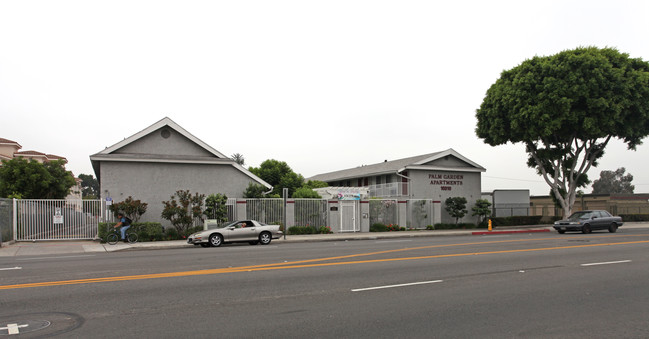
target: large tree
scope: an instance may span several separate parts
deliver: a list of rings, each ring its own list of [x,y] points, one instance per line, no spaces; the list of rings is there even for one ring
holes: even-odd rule
[[[78,174],[78,178],[82,180],[81,182],[82,192],[82,197],[86,199],[97,199],[99,196],[99,184],[97,180],[92,175],[88,174]]]
[[[501,76],[488,90],[483,102],[476,113],[477,121],[476,134],[488,144],[494,146],[510,143],[524,143],[528,156],[528,166],[536,169],[550,187],[564,211],[565,217],[571,213],[578,188],[588,182],[587,172],[603,156],[605,148],[612,138],[619,138],[633,151],[649,133],[649,63],[640,59],[635,59],[612,48],[583,47],[549,56],[531,58],[513,69],[502,72]]]
[[[261,163],[260,168],[250,167],[249,171],[256,175],[274,187],[271,194],[277,196],[282,196],[283,188],[288,188],[289,192],[289,197],[299,188],[304,184],[304,178],[301,174],[296,174],[288,165],[286,162],[270,159]]]
[[[3,160],[0,170],[0,197],[8,197],[28,199],[63,199],[69,194],[70,188],[76,184],[74,177],[70,172],[65,169],[65,161],[59,160],[42,163],[32,159],[28,160],[19,157],[8,161]]]
[[[625,168],[621,167],[614,171],[604,170],[600,172],[600,178],[594,181],[592,187],[593,189],[592,194],[633,194],[634,192],[635,186],[631,184],[633,179],[633,175],[629,173],[625,175]]]

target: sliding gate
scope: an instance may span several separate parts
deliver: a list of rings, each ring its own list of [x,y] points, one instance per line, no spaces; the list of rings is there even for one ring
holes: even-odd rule
[[[63,200],[21,199],[16,201],[16,210],[14,228],[15,241],[56,240],[77,240],[94,239],[97,235],[98,225],[102,220],[102,211],[104,207],[101,200]]]

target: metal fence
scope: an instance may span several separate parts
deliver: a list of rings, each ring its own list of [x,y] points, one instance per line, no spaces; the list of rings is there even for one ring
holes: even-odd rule
[[[15,240],[19,241],[32,240],[71,240],[92,239],[96,237],[99,223],[102,219],[102,200],[40,200],[22,199],[17,201]]]
[[[386,225],[394,224],[398,224],[397,205],[397,200],[387,199],[381,200],[377,200],[373,199],[369,200],[370,210],[369,219],[371,225],[378,223]]]
[[[316,227],[325,226],[329,226],[330,224],[327,217],[327,201],[320,199],[295,199],[294,216],[295,225],[302,226],[311,226]]]
[[[408,209],[407,219],[408,227],[412,228],[421,229],[425,229],[429,225],[434,225],[433,216],[433,200],[428,199],[424,200],[416,200],[412,199],[407,201],[407,211]]]
[[[246,215],[248,219],[252,219],[269,224],[281,224],[284,218],[284,199],[248,199],[246,202]]]
[[[492,210],[492,216],[495,217],[501,217],[522,216],[529,216],[530,214],[530,207],[499,207],[495,208],[495,206]]]
[[[6,199],[0,198],[0,246],[2,246],[2,243],[11,241],[14,239],[13,234],[13,199]]]

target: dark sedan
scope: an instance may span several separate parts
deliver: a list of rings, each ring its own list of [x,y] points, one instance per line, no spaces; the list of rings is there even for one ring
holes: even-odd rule
[[[616,232],[618,227],[622,226],[623,222],[621,217],[611,215],[608,211],[602,210],[587,210],[573,213],[568,219],[556,221],[553,226],[561,235],[567,231],[579,231],[585,234],[589,233],[593,230],[607,230],[612,233]]]

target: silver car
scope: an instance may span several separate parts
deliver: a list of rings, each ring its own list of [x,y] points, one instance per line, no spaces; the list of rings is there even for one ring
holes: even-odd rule
[[[272,239],[278,239],[282,234],[279,225],[269,225],[253,220],[240,220],[223,225],[216,228],[195,233],[189,236],[187,242],[195,245],[199,245],[203,247],[216,247],[220,246],[224,243],[243,242],[247,242],[253,245],[259,244],[266,245],[270,243]]]

